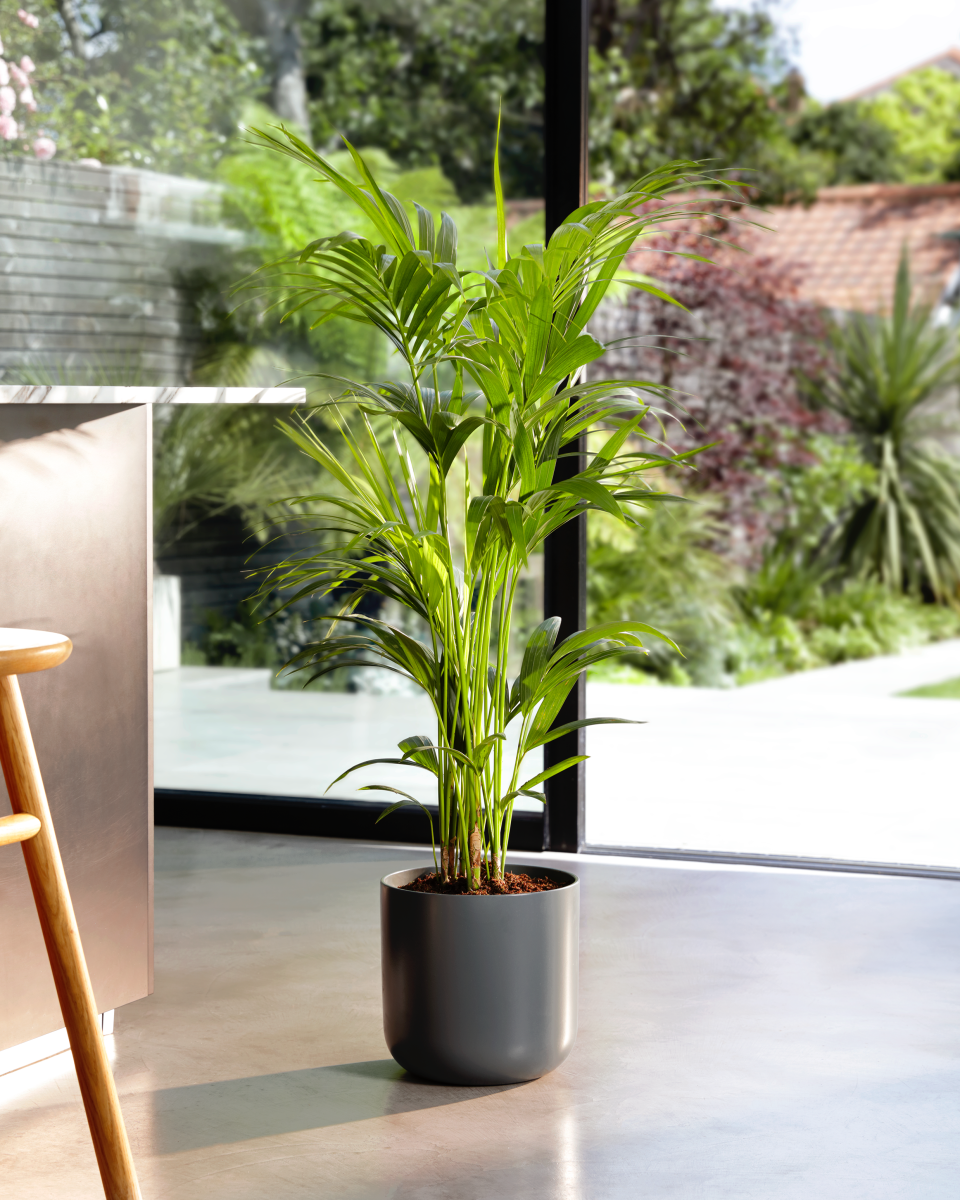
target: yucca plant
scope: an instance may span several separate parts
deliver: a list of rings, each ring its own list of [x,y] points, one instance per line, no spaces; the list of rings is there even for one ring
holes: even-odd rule
[[[851,315],[833,328],[834,371],[806,384],[813,403],[831,409],[847,421],[865,461],[876,470],[875,481],[843,521],[837,543],[839,559],[854,575],[875,578],[893,589],[919,592],[925,584],[936,599],[957,602],[960,579],[960,462],[939,448],[923,426],[924,407],[960,379],[960,354],[955,330],[935,324],[928,309],[911,303],[909,261],[904,253],[898,266],[891,313],[887,316]]]
[[[638,620],[616,620],[563,637],[556,616],[542,622],[527,641],[518,677],[507,678],[512,610],[522,570],[548,535],[586,510],[598,510],[627,523],[636,522],[643,507],[669,496],[645,477],[687,462],[690,454],[674,454],[643,426],[663,389],[637,381],[584,382],[583,372],[605,349],[585,328],[640,235],[691,213],[661,203],[655,215],[643,207],[699,180],[693,163],[674,163],[643,178],[621,196],[580,207],[544,245],[527,245],[510,255],[499,173],[494,171],[499,231],[495,262],[484,272],[457,268],[457,228],[446,213],[437,219],[418,204],[416,233],[401,202],[380,188],[360,154],[350,150],[363,184],[355,184],[291,133],[256,130],[262,143],[313,167],[319,182],[342,190],[377,232],[376,238],[345,232],[311,241],[295,259],[279,263],[268,285],[289,314],[316,305],[316,325],[337,315],[374,326],[390,338],[404,377],[375,384],[341,380],[342,393],[326,412],[342,429],[349,453],[342,462],[305,420],[284,425],[289,436],[328,473],[329,489],[299,500],[314,506],[317,550],[282,563],[264,584],[264,594],[278,586],[295,600],[306,595],[343,597],[324,634],[288,664],[317,678],[348,662],[386,668],[412,681],[432,700],[437,732],[415,734],[399,743],[399,757],[367,760],[349,770],[388,762],[430,771],[437,779],[439,872],[445,884],[465,876],[468,889],[502,880],[514,801],[521,796],[544,800],[540,787],[549,778],[583,760],[579,755],[525,778],[523,761],[531,751],[580,726],[616,722],[618,718],[593,718],[553,727],[563,702],[584,669],[626,651],[643,651],[643,638],[669,639]],[[357,608],[370,596],[396,601],[420,618],[423,638]],[[584,468],[566,479],[557,466],[578,452],[578,439],[596,430]],[[507,762],[506,729],[519,722],[518,749]],[[390,786],[368,786],[401,797],[386,810],[418,800]],[[658,296],[654,283],[633,278],[633,283]]]

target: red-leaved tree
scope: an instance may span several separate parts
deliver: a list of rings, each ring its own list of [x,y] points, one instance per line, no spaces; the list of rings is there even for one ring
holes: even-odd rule
[[[835,427],[826,415],[811,412],[802,402],[797,387],[798,374],[818,375],[827,364],[825,325],[817,307],[798,298],[796,275],[769,258],[750,253],[746,236],[738,247],[731,223],[717,216],[706,229],[680,228],[631,255],[630,269],[651,277],[686,308],[680,309],[632,288],[622,301],[609,301],[592,322],[593,331],[605,344],[616,343],[602,360],[594,377],[647,379],[673,389],[676,420],[667,424],[667,440],[675,450],[716,443],[694,459],[697,473],[681,486],[715,494],[730,526],[729,552],[744,563],[753,562],[776,519],[771,482],[778,466],[808,462],[807,434]],[[684,253],[712,258],[710,264],[680,255]]]

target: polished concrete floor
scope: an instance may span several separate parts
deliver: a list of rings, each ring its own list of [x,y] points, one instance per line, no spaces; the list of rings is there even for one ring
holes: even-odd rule
[[[577,859],[583,886],[580,1034],[568,1062],[540,1081],[505,1088],[453,1089],[407,1078],[388,1058],[380,1027],[377,879],[388,870],[425,861],[416,848],[160,828],[157,832],[155,995],[116,1012],[115,1070],[147,1200],[702,1200],[955,1200],[960,1188],[960,884],[948,881],[651,864],[638,860]],[[5,1200],[90,1200],[102,1196],[68,1054],[0,1078],[0,1196]]]

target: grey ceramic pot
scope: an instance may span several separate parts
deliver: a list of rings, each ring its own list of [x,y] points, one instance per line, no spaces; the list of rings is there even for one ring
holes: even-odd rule
[[[576,1039],[578,1012],[579,879],[561,870],[511,864],[511,870],[553,879],[562,886],[546,892],[497,896],[456,896],[404,891],[401,886],[426,873],[424,868],[396,872],[381,879],[381,925],[384,1032],[390,1052],[400,1065],[420,1077],[447,1084],[482,1085],[515,1083],[537,1078],[558,1066],[566,1058]]]

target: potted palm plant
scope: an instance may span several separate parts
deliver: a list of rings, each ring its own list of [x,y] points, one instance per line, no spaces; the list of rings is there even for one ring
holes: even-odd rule
[[[340,599],[318,638],[287,665],[317,678],[348,663],[392,670],[418,686],[431,700],[437,727],[401,740],[396,757],[357,764],[394,763],[433,774],[437,790],[433,869],[397,872],[381,882],[384,1024],[389,1049],[404,1067],[427,1078],[466,1085],[531,1079],[559,1065],[576,1035],[578,882],[568,871],[506,867],[513,806],[519,796],[543,801],[543,782],[583,760],[575,756],[528,776],[523,763],[531,752],[578,727],[618,720],[598,717],[554,726],[561,706],[583,670],[623,652],[642,653],[644,638],[668,638],[639,621],[615,621],[584,631],[564,631],[552,616],[528,637],[517,676],[508,675],[511,624],[519,580],[529,558],[549,534],[588,509],[635,523],[643,507],[668,496],[657,483],[664,466],[685,462],[644,428],[661,388],[645,383],[585,380],[585,368],[605,352],[586,327],[639,236],[691,212],[668,207],[668,193],[690,186],[694,164],[676,163],[650,174],[617,198],[580,207],[544,244],[510,253],[499,171],[494,167],[498,234],[494,263],[477,272],[458,268],[456,224],[417,205],[415,229],[405,206],[379,186],[360,154],[349,148],[358,179],[353,180],[284,129],[255,132],[264,144],[303,162],[354,202],[372,236],[346,232],[312,241],[271,280],[276,302],[290,311],[315,304],[319,323],[337,315],[374,326],[389,338],[404,374],[377,384],[339,379],[342,394],[325,406],[324,421],[336,423],[349,450],[346,461],[332,453],[308,417],[285,431],[326,473],[330,485],[322,494],[297,498],[318,512],[316,549],[279,564],[264,588]],[[369,596],[396,601],[419,619],[422,636],[358,608]],[[585,464],[576,474],[556,470],[585,434],[591,438]],[[388,785],[367,786],[399,797],[384,812],[419,800]],[[633,277],[632,284],[660,296],[653,282]],[[508,753],[507,728],[518,729],[515,752]]]

